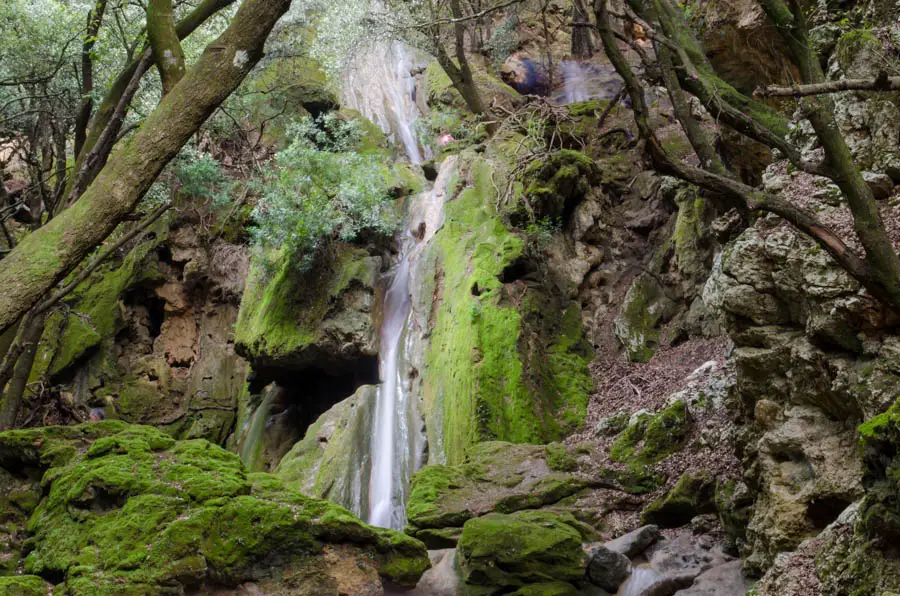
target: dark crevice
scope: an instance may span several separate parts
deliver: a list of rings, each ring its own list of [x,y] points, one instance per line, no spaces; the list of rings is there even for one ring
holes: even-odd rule
[[[834,496],[812,500],[807,505],[807,517],[814,528],[818,530],[822,530],[836,520],[845,509],[853,503],[850,500]]]

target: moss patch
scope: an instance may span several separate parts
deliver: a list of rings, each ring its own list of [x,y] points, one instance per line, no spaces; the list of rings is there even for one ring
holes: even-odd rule
[[[632,469],[641,470],[658,462],[682,448],[689,432],[689,421],[686,404],[680,399],[657,414],[641,414],[613,443],[610,448],[610,457],[615,461],[626,464]]]
[[[583,537],[573,525],[575,521],[570,515],[535,511],[522,511],[508,515],[496,513],[468,521],[465,525],[457,548],[461,568],[465,582],[469,585],[486,587],[502,593],[531,584],[546,584],[556,582],[577,582],[583,578],[588,558],[581,546]]]
[[[378,566],[380,573],[404,586],[412,586],[429,564],[423,544],[396,532],[368,527],[340,506],[301,495],[268,474],[248,474],[237,456],[203,440],[177,442],[155,428],[102,423],[59,430],[54,428],[0,433],[4,466],[16,459],[18,466],[37,465],[46,468],[43,483],[46,492],[27,524],[33,548],[24,561],[25,573],[65,579],[66,594],[122,593],[162,594],[184,585],[209,581],[229,585],[264,578],[284,565],[315,563],[328,545],[347,545],[361,563]]]
[[[570,310],[549,288],[535,284],[513,286],[515,272],[523,260],[523,241],[505,225],[495,209],[496,193],[492,180],[492,163],[469,152],[461,157],[459,171],[468,184],[458,197],[447,204],[445,223],[434,239],[440,284],[435,290],[437,305],[434,328],[426,359],[424,396],[426,415],[441,419],[444,453],[449,463],[460,463],[467,447],[481,440],[541,443],[560,439],[581,426],[592,383],[587,370],[588,352],[582,340],[578,307]]]

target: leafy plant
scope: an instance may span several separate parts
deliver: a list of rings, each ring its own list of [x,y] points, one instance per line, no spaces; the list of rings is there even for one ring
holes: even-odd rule
[[[251,238],[258,250],[283,249],[294,259],[300,269],[309,268],[318,249],[331,238],[349,242],[365,231],[387,236],[395,231],[399,223],[399,216],[392,201],[390,172],[380,157],[357,152],[362,132],[357,123],[332,115],[327,115],[316,120],[306,118],[288,128],[292,140],[288,147],[277,154],[273,165],[269,166],[255,185],[261,196],[252,214],[255,224],[251,231]]]

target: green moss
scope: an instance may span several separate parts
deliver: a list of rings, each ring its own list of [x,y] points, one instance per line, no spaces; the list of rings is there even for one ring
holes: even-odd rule
[[[68,367],[105,341],[112,341],[122,322],[119,302],[126,290],[139,282],[157,278],[160,272],[145,262],[147,255],[166,236],[157,223],[156,237],[135,247],[122,262],[102,267],[75,288],[65,301],[69,308],[64,311],[56,311],[48,317],[29,380],[35,381],[46,376],[53,376]]]
[[[582,535],[572,526],[578,522],[570,515],[535,511],[522,511],[509,515],[493,513],[466,522],[457,548],[462,573],[467,584],[495,588],[502,592],[532,584],[555,582],[574,582],[583,579],[588,557],[582,548]]]
[[[244,293],[235,329],[235,344],[238,352],[258,365],[276,365],[300,367],[310,359],[316,356],[314,346],[321,334],[321,324],[335,301],[354,284],[374,286],[376,271],[375,261],[363,250],[346,245],[337,245],[331,255],[325,256],[305,273],[301,273],[291,259],[281,254],[268,255],[267,260],[276,264],[277,270],[271,273],[259,259],[253,262]]]
[[[684,473],[670,491],[653,502],[644,509],[641,518],[641,524],[653,524],[666,528],[680,527],[690,522],[692,518],[698,515],[715,512],[714,494],[715,490],[715,478],[708,472]]]
[[[266,474],[248,474],[237,456],[203,440],[176,442],[155,428],[103,423],[95,425],[0,433],[0,448],[5,464],[16,459],[18,466],[38,464],[49,468],[44,476],[45,495],[26,525],[32,536],[32,548],[23,565],[27,573],[64,577],[66,594],[159,594],[178,589],[179,584],[211,580],[229,586],[259,577],[275,566],[314,560],[328,544],[343,544],[375,562],[383,575],[404,586],[412,586],[429,564],[423,544],[396,532],[368,527],[343,508],[290,490],[280,480]],[[51,453],[60,453],[58,443],[68,443],[67,457],[51,457]]]
[[[38,576],[28,575],[15,575],[13,576],[0,577],[0,596],[45,596],[53,591],[47,582]]]
[[[837,43],[835,51],[840,67],[845,71],[850,69],[857,58],[864,55],[870,50],[881,52],[882,44],[870,29],[853,29],[842,34]]]
[[[577,596],[581,593],[570,583],[557,581],[555,582],[548,582],[537,584],[532,584],[522,587],[511,594],[511,596]]]
[[[627,464],[630,468],[639,470],[657,463],[682,447],[687,437],[689,426],[686,403],[678,400],[657,414],[643,414],[614,441],[610,449],[610,457],[615,461]]]
[[[511,300],[503,280],[504,271],[523,260],[523,241],[505,226],[495,209],[496,195],[490,162],[472,153],[463,154],[459,168],[471,184],[446,205],[446,221],[433,242],[438,253],[435,293],[439,302],[426,362],[424,399],[427,416],[441,419],[444,453],[449,463],[461,463],[466,447],[481,440],[543,443],[561,438],[582,424],[590,388],[586,356],[579,343],[580,327],[561,324],[560,304],[547,298],[548,290],[542,287],[529,288],[529,297],[518,305]],[[528,343],[552,346],[549,352],[532,350]],[[574,311],[563,318],[570,323],[578,313]]]
[[[565,445],[558,443],[552,443],[545,446],[545,455],[547,463],[551,470],[560,471],[572,471],[577,467],[577,463],[575,459],[569,452]]]

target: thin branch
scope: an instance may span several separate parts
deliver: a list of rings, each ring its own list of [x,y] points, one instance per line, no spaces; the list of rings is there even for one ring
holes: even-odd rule
[[[477,13],[471,15],[441,19],[425,23],[419,23],[410,25],[404,28],[422,30],[442,25],[457,24],[480,19],[487,15],[498,11],[513,5],[522,3],[525,0],[508,0],[497,5],[485,9]]]
[[[803,84],[788,86],[760,86],[754,91],[754,95],[762,97],[801,97],[850,91],[900,91],[900,76],[889,77],[886,72],[882,72],[876,78],[864,79],[843,79],[819,83]]]

